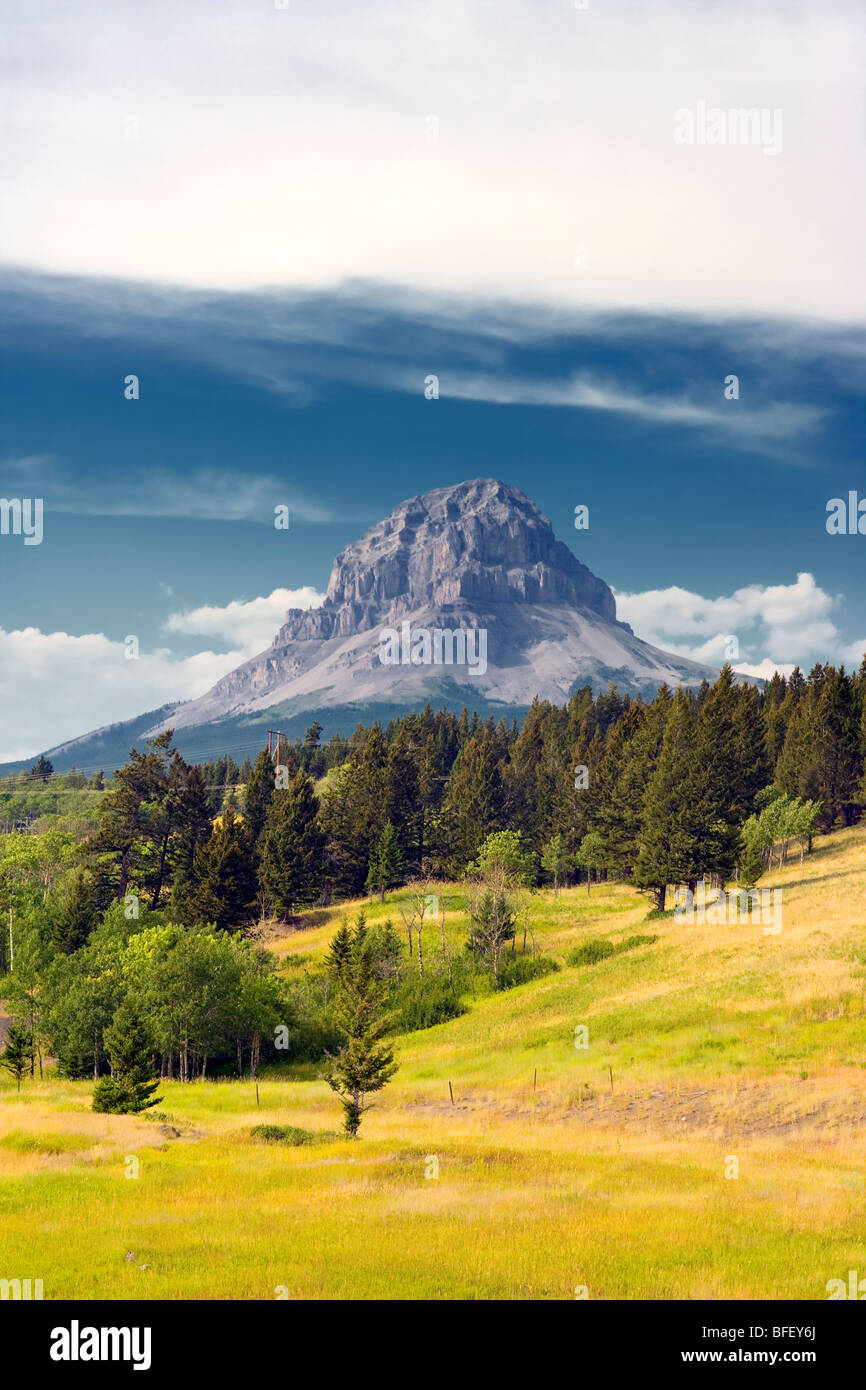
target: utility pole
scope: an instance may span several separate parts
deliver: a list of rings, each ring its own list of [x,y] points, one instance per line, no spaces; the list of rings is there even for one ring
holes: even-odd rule
[[[280,765],[280,750],[282,737],[285,737],[288,745],[288,737],[281,731],[276,731],[268,730],[268,756],[273,762],[274,748],[276,753],[276,763],[278,768]],[[272,744],[274,739],[276,739],[276,745]]]

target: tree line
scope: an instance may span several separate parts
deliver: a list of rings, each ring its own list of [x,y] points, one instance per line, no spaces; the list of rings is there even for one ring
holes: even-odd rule
[[[278,762],[263,749],[246,772],[246,782],[216,802],[202,767],[185,763],[167,730],[131,756],[100,800],[99,829],[85,843],[71,903],[51,928],[61,949],[75,949],[109,901],[135,900],[155,911],[166,906],[180,924],[210,923],[231,931],[258,919],[288,919],[300,907],[385,891],[425,875],[460,878],[491,832],[518,831],[538,882],[566,883],[603,874],[632,882],[664,906],[667,886],[705,879],[723,882],[768,864],[766,835],[781,807],[808,808],[808,836],[859,820],[866,802],[866,667],[855,676],[825,664],[808,675],[774,676],[764,689],[738,682],[729,667],[696,691],[661,687],[653,701],[582,688],[562,706],[536,700],[521,723],[427,708],[319,746],[319,724]],[[308,769],[320,751],[328,768],[318,780]],[[761,816],[760,848],[745,849]]]
[[[583,687],[563,707],[536,700],[521,724],[427,709],[353,736],[355,752],[329,775],[321,792],[319,820],[324,839],[321,890],[326,897],[355,895],[415,877],[427,863],[441,876],[458,877],[492,831],[518,830],[541,875],[556,883],[602,872],[635,883],[663,907],[668,884],[730,879],[744,863],[743,830],[750,818],[781,795],[810,806],[813,827],[825,831],[858,821],[866,804],[866,664],[856,676],[826,664],[804,675],[797,669],[787,678],[776,674],[764,689],[738,682],[729,667],[695,691],[662,687],[651,702],[620,695],[614,686],[597,697]]]
[[[100,1104],[109,1109],[152,1104],[153,1074],[189,1081],[213,1068],[256,1071],[263,1048],[274,1058],[277,1029],[289,1029],[291,1056],[332,1057],[328,1067],[355,1130],[365,1101],[358,1077],[386,1078],[392,1063],[384,1032],[426,1026],[460,1012],[468,989],[506,987],[556,965],[517,948],[520,890],[607,875],[631,882],[663,910],[669,885],[738,878],[748,885],[793,847],[805,854],[815,829],[828,831],[859,820],[866,802],[866,665],[855,675],[826,665],[771,680],[764,689],[738,682],[729,668],[696,691],[660,689],[652,701],[578,689],[563,707],[536,700],[521,723],[427,708],[320,745],[321,725],[275,757],[264,750],[235,776],[227,761],[191,766],[177,753],[169,730],[135,750],[99,798],[98,826],[81,839],[64,830],[6,835],[0,843],[0,972],[15,1027],[6,1065],[35,1070],[44,1044],[68,1074],[101,1080]],[[290,918],[299,907],[386,891],[408,882],[415,885],[401,909],[409,949],[391,923],[367,931],[362,916],[343,944],[355,963],[342,977],[334,962],[290,981],[254,937],[255,921]],[[459,955],[429,953],[433,918],[425,888],[432,876],[465,880],[469,935]]]

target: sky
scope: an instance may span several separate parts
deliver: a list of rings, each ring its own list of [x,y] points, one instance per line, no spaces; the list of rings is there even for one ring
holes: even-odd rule
[[[857,665],[866,646],[866,536],[827,534],[827,502],[866,487],[864,472],[864,42],[861,10],[848,5],[565,2],[339,2],[43,3],[5,10],[0,123],[0,499],[43,499],[42,544],[0,533],[0,759],[20,758],[109,722],[202,693],[227,670],[267,646],[288,607],[321,603],[335,553],[408,496],[473,477],[492,476],[522,488],[551,519],[558,535],[617,592],[618,614],[655,645],[719,665],[735,636],[738,669],[760,674],[826,659]],[[574,531],[576,505],[590,507],[589,530]],[[275,507],[290,509],[289,529],[274,528]]]

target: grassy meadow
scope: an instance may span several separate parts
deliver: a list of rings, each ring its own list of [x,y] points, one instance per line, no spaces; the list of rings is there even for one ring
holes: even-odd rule
[[[247,1080],[162,1084],[158,1109],[145,1119],[92,1113],[90,1084],[57,1080],[0,1081],[0,1276],[42,1278],[46,1299],[519,1298],[697,1299],[826,1299],[826,1281],[866,1267],[866,827],[816,840],[814,854],[767,876],[759,886],[782,888],[782,931],[766,935],[761,924],[689,926],[670,917],[647,921],[648,901],[622,884],[539,892],[528,900],[528,947],[558,960],[560,971],[499,994],[479,991],[461,1018],[395,1040],[400,1071],[364,1118],[359,1142],[342,1138],[340,1104],[309,1062],[265,1071],[257,1088]],[[356,904],[307,913],[300,928],[269,943],[291,972],[322,954],[342,915],[354,919]],[[589,965],[567,965],[573,949],[600,937],[618,943],[637,934],[658,939]],[[455,951],[465,938],[467,921],[460,886],[444,884],[446,944]],[[251,1130],[267,1124],[297,1126],[314,1136],[299,1146],[258,1140]],[[398,893],[365,905],[370,922],[387,917],[402,931]],[[442,949],[439,922],[424,929],[428,956]]]

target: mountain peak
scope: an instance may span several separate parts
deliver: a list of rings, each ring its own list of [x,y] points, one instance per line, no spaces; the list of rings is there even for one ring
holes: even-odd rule
[[[427,492],[403,502],[336,556],[324,606],[319,611],[322,636],[329,624],[329,615],[349,605],[354,630],[369,627],[424,605],[445,609],[461,602],[567,604],[587,610],[612,623],[616,618],[615,600],[609,586],[591,573],[555,535],[550,521],[521,490],[492,478],[481,478]],[[287,614],[287,625],[295,626],[296,614]]]
[[[232,717],[260,718],[269,710],[283,722],[309,710],[408,707],[436,699],[516,711],[528,707],[534,697],[562,701],[582,683],[603,690],[611,680],[634,693],[653,693],[660,683],[697,685],[713,671],[640,642],[628,625],[617,621],[613,591],[554,536],[551,522],[521,490],[493,478],[479,478],[409,497],[337,555],[324,603],[315,610],[290,610],[271,647],[224,677],[207,694],[182,707],[172,721],[176,727],[190,727]],[[382,657],[399,628],[402,644],[399,665]],[[469,633],[484,651],[483,661],[468,661]],[[405,646],[407,630],[421,641],[413,657]],[[452,657],[436,658],[447,638]],[[462,649],[453,633],[463,633]]]

